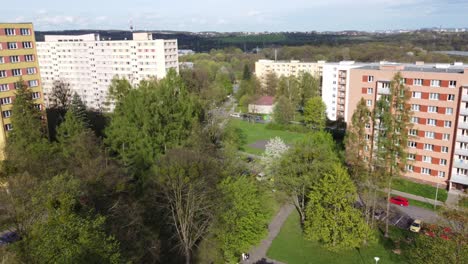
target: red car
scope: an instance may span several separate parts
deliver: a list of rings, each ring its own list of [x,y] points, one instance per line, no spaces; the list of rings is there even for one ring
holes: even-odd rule
[[[390,197],[390,202],[394,204],[407,207],[409,204],[408,200],[405,198],[400,196]]]

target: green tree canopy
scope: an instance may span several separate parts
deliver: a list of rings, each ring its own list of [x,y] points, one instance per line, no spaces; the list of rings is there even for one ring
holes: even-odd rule
[[[318,183],[313,185],[308,196],[309,200],[306,210],[306,220],[304,226],[305,238],[313,240],[317,240],[321,242],[328,248],[333,250],[346,249],[350,249],[361,246],[365,241],[371,231],[362,218],[361,212],[353,206],[357,196],[356,190],[345,168],[338,164],[334,164],[331,171],[325,173]]]
[[[326,106],[321,97],[317,96],[308,100],[305,106],[304,111],[304,118],[307,125],[311,128],[317,130],[322,130],[325,128],[326,124]]]
[[[273,118],[274,122],[279,124],[286,125],[290,123],[290,121],[293,121],[294,117],[295,109],[292,103],[286,97],[282,96],[281,95],[278,99],[274,108],[273,114]]]

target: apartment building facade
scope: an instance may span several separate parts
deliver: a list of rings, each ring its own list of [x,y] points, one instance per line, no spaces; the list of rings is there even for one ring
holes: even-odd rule
[[[449,65],[443,64],[431,65],[417,64],[377,64],[351,69],[349,97],[345,121],[349,123],[359,100],[364,98],[368,107],[373,110],[379,97],[389,92],[390,82],[396,73],[401,73],[405,84],[409,88],[411,95],[409,102],[412,112],[411,122],[413,127],[409,130],[408,151],[408,163],[404,176],[433,184],[438,183],[447,184],[452,188],[465,189],[468,185],[468,68],[461,64]],[[368,139],[374,133],[372,124],[366,124]]]
[[[266,82],[266,76],[271,73],[275,73],[278,77],[283,76],[287,77],[292,76],[298,77],[302,73],[308,73],[315,77],[320,78],[322,74],[323,65],[326,61],[310,62],[301,62],[298,60],[284,61],[264,60],[260,60],[255,63],[255,75],[260,81],[264,86]]]
[[[98,34],[91,34],[71,36],[45,35],[45,42],[37,42],[39,65],[41,70],[46,104],[50,103],[50,95],[55,81],[61,81],[68,84],[72,92],[76,92],[80,96],[87,107],[95,110],[112,111],[114,107],[113,103],[108,101],[108,87],[115,76],[129,80],[134,85],[145,79],[154,78],[159,79],[164,78],[169,69],[179,70],[178,55],[178,45],[176,39],[165,40],[161,39],[153,40],[152,33],[133,33],[133,40],[102,40]]]
[[[352,61],[343,61],[335,63],[324,63],[322,67],[322,99],[326,106],[327,119],[334,121],[340,119],[345,120],[345,116],[349,115],[347,107],[350,95],[349,83],[350,77],[350,71],[351,69],[364,66],[365,64]]]
[[[1,122],[0,137],[0,159],[4,158],[3,150],[5,145],[7,135],[10,130],[14,129],[11,124],[12,106],[15,96],[15,90],[20,81],[25,85],[31,89],[31,92],[36,105],[40,109],[44,109],[42,87],[36,49],[35,37],[32,23],[0,23],[0,107],[1,113],[0,118]]]

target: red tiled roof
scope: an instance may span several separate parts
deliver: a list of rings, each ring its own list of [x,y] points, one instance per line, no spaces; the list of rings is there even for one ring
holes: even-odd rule
[[[263,96],[261,97],[253,104],[258,105],[273,105],[275,100],[275,98],[271,96]]]

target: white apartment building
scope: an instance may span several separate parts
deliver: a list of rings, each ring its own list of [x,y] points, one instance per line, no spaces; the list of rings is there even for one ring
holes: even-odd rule
[[[349,91],[350,69],[364,66],[367,64],[360,63],[356,63],[353,61],[342,61],[340,62],[323,64],[322,69],[322,99],[326,105],[327,119],[334,121],[341,117],[345,120],[350,120],[345,118],[347,116],[353,114],[348,112],[347,108],[349,97]]]
[[[159,79],[164,78],[169,69],[179,70],[178,57],[178,45],[176,39],[165,40],[161,39],[153,40],[152,33],[133,33],[133,40],[101,40],[99,34],[90,34],[73,36],[51,35],[45,35],[45,42],[37,42],[38,57],[46,105],[49,105],[49,95],[55,81],[62,81],[68,83],[71,90],[79,95],[88,108],[105,111],[112,111],[114,107],[112,103],[106,106],[109,85],[114,76],[127,78],[134,86],[144,79],[153,78]]]
[[[263,85],[266,80],[266,76],[270,73],[275,73],[278,77],[283,76],[289,77],[290,76],[298,76],[304,72],[309,73],[315,77],[322,77],[322,68],[326,61],[310,62],[301,62],[297,60],[285,61],[264,60],[260,60],[255,63],[255,76],[259,79]]]

